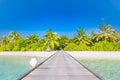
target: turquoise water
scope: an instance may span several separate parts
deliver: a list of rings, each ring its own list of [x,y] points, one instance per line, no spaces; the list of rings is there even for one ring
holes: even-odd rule
[[[120,61],[118,60],[87,60],[83,59],[85,60],[79,60],[79,61],[94,72],[98,74],[99,76],[103,78],[103,80],[120,80]]]
[[[0,80],[16,80],[17,79],[30,70],[29,66],[29,62],[31,57],[16,56],[0,56]],[[42,62],[45,58],[37,57],[38,63]]]

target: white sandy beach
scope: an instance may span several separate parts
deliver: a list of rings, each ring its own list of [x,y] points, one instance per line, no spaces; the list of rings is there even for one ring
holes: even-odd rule
[[[67,53],[76,58],[83,59],[111,59],[120,60],[120,52],[118,51],[66,51]],[[54,54],[56,51],[48,52],[35,52],[37,51],[33,52],[29,51],[31,52],[26,51],[28,52],[0,52],[0,55],[4,55],[19,56],[35,56],[44,57],[48,57]]]
[[[46,52],[35,52],[37,51],[33,52],[31,51],[27,51],[25,52],[0,52],[0,57],[1,55],[5,55],[18,56],[32,56],[36,57],[34,56],[44,57],[48,57],[54,54],[55,52],[56,51]]]
[[[83,59],[109,59],[120,60],[120,51],[65,51],[68,53],[72,56],[76,58]]]

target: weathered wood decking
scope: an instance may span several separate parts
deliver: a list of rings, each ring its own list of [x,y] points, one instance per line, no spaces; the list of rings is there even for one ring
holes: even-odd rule
[[[100,80],[100,78],[95,75],[84,67],[69,55],[67,54],[63,51],[58,51],[58,52],[46,61],[41,65],[34,70],[22,79],[23,80]]]

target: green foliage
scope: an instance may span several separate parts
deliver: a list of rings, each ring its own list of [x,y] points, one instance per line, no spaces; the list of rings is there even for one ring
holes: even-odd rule
[[[65,47],[64,50],[69,51],[76,51],[77,50],[76,47],[77,45],[75,43],[71,43]]]
[[[47,49],[49,46],[52,50],[56,50],[57,47],[59,47],[59,42],[58,42],[60,38],[61,37],[51,31],[49,28],[48,31],[46,33],[44,39],[45,37],[45,42],[43,48],[43,49]]]
[[[10,43],[9,42],[6,46],[6,51],[12,51],[14,47],[14,45]]]
[[[120,51],[120,42],[116,43],[114,45],[114,50],[119,51]]]
[[[78,48],[76,49],[80,51],[84,50],[85,51],[90,50],[90,47],[82,43],[80,44],[75,48]]]
[[[42,47],[38,47],[34,50],[37,51],[42,51]]]
[[[117,32],[113,29],[112,29],[110,25],[107,25],[103,23],[102,25],[101,23],[100,30],[100,31],[98,35],[96,35],[95,40],[98,41],[103,41],[107,40],[109,42],[118,42],[119,40],[119,36]]]
[[[21,46],[18,45],[14,46],[15,47],[11,50],[14,51],[20,51],[20,47]]]
[[[59,49],[64,49],[66,45],[67,47],[68,44],[68,40],[67,36],[63,35],[62,35],[59,41]]]
[[[1,46],[0,49],[0,51],[6,51],[6,47],[5,46]]]
[[[28,44],[30,44],[34,43],[38,41],[38,36],[36,34],[32,34],[30,35],[29,35],[27,40]]]
[[[94,31],[91,31],[91,36],[86,35],[86,33],[84,29],[80,28],[77,29],[76,34],[74,37],[70,38],[64,35],[63,36],[59,36],[54,32],[51,31],[53,30],[48,29],[43,38],[39,39],[37,35],[35,34],[31,34],[26,38],[22,38],[21,35],[14,31],[10,32],[8,35],[4,36],[0,39],[0,51],[36,51],[51,50],[55,50],[60,49],[70,51],[80,51],[84,50],[105,51],[120,51],[120,37],[118,33],[113,29],[112,29],[110,25],[103,24],[100,26],[100,30],[99,33],[95,33]]]
[[[80,44],[78,45],[74,43],[71,43],[67,45],[64,49],[64,50],[71,51],[76,51],[89,50],[90,48],[90,47],[84,44]]]
[[[114,50],[114,44],[110,42],[104,41],[100,41],[102,42],[98,42],[94,44],[91,48],[91,50],[100,51],[110,51]]]
[[[21,51],[26,51],[28,50],[24,47],[21,47]]]
[[[22,37],[17,33],[18,32],[13,31],[8,34],[8,38],[10,43],[14,43]]]
[[[8,41],[8,37],[7,36],[3,36],[1,40],[1,46],[3,46],[7,45]]]
[[[86,33],[85,35],[85,30],[81,28],[78,28],[77,33],[77,34],[74,38],[74,43],[76,43],[78,45],[82,43],[87,45],[91,45],[91,41],[88,39]]]

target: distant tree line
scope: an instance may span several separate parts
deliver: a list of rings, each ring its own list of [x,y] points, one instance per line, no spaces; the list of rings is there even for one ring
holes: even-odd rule
[[[14,31],[10,32],[8,35],[4,36],[0,39],[0,51],[44,51],[49,50],[47,51],[54,50],[59,50],[76,51],[80,51],[84,50],[91,51],[120,51],[120,35],[113,29],[112,29],[110,25],[106,25],[105,23],[102,23],[100,26],[99,32],[95,33],[94,31],[91,31],[91,36],[88,36],[83,28],[78,28],[74,37],[70,38],[69,38],[65,35],[59,36],[51,31],[52,30],[48,29],[43,38],[39,39],[37,35],[35,34],[31,34],[26,38],[21,37],[21,35]]]

